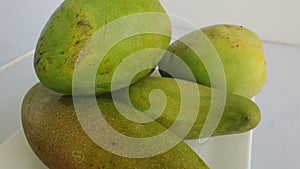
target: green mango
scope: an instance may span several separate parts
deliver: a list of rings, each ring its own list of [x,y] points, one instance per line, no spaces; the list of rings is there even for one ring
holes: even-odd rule
[[[161,154],[142,158],[131,158],[117,155],[107,151],[96,144],[85,132],[79,122],[78,117],[75,112],[74,101],[71,96],[60,95],[50,90],[40,83],[30,89],[24,99],[22,109],[22,124],[27,139],[33,150],[45,165],[53,169],[87,169],[91,168],[96,169],[100,168],[113,169],[119,169],[123,168],[134,169],[155,169],[159,168],[166,169],[209,169],[206,165],[190,147],[181,141],[173,148]],[[107,99],[98,97],[96,100],[106,121],[118,132],[127,136],[137,138],[142,138],[151,137],[167,130],[155,121],[147,124],[142,124],[129,121],[119,114],[112,101]],[[106,131],[98,131],[96,127],[102,127],[95,125],[95,119],[99,118],[97,113],[93,113],[92,105],[86,104],[82,107],[83,111],[84,124],[88,126],[91,132],[96,135],[101,135],[102,132],[109,135]],[[139,149],[137,144],[132,147],[124,146],[126,142],[116,139],[109,143],[110,147],[115,147],[117,152],[126,150],[139,152],[146,151],[159,147],[162,143],[158,142],[154,145],[152,145]],[[78,97],[80,103],[91,103],[94,97]],[[132,111],[127,105],[120,104],[122,111],[129,113]],[[99,139],[105,140],[105,137]]]
[[[46,24],[40,35],[36,48],[34,59],[34,67],[37,75],[41,82],[47,87],[57,92],[65,94],[72,94],[72,88],[76,90],[75,94],[80,95],[98,94],[107,92],[128,86],[128,79],[134,73],[136,75],[131,83],[135,82],[151,73],[163,55],[161,51],[150,50],[154,48],[166,50],[170,42],[171,28],[170,21],[163,8],[158,0],[133,0],[129,1],[119,0],[65,0],[52,15]],[[124,71],[117,81],[114,89],[111,88],[111,81],[117,67],[126,59],[137,51],[144,51],[144,53],[137,53],[134,60],[128,63],[127,68],[136,67],[142,65],[148,69],[139,72]],[[95,85],[90,88],[86,89],[88,85]]]
[[[224,92],[195,83],[179,79],[156,77],[147,77],[131,86],[127,89],[123,89],[112,93],[114,100],[128,104],[129,104],[128,99],[129,97],[132,106],[141,112],[145,112],[147,116],[151,117],[166,128],[177,134],[185,139],[191,139],[206,138],[212,136],[216,136],[234,134],[246,132],[256,127],[260,120],[260,111],[258,107],[254,102],[247,98],[242,96],[231,94],[225,94]],[[217,124],[212,124],[213,120],[209,122],[204,131],[202,130],[212,108],[212,96],[214,96],[215,102],[214,108],[218,108],[212,111],[211,119],[216,119]],[[174,124],[175,121],[179,122],[177,128],[173,131],[169,128]],[[166,103],[164,109],[160,108],[156,109],[149,109],[155,107],[162,107],[164,98],[165,97]],[[164,97],[162,95],[153,93],[149,94],[154,91],[160,91],[164,93]],[[191,126],[189,131],[184,134],[182,130],[190,128],[186,126]],[[224,107],[223,111],[217,107],[222,107],[222,101],[224,101]],[[183,116],[179,118],[179,113],[182,108]],[[160,116],[156,115],[158,110],[162,110]],[[199,93],[199,97],[197,101],[195,93]],[[220,110],[222,115],[214,111],[216,110]],[[220,116],[219,122],[217,118]],[[196,110],[196,117],[194,114]],[[199,134],[203,131],[202,135]]]
[[[186,65],[190,68],[194,75],[197,83],[208,86],[212,85],[206,66],[211,66],[207,64],[205,65],[202,59],[205,58],[212,59],[213,52],[207,46],[211,44],[215,49],[223,66],[225,75],[226,85],[227,92],[244,96],[250,98],[256,95],[260,91],[266,80],[266,71],[263,47],[262,42],[256,34],[245,27],[233,25],[215,25],[206,27],[188,34],[176,41],[168,48],[168,51],[173,53],[168,53],[164,56],[159,64],[160,72],[162,76],[170,77],[169,73],[162,71],[169,67],[174,69],[173,77],[187,80],[191,80],[191,78],[185,75],[184,70],[179,67],[173,59],[178,57],[183,60]],[[221,89],[222,81],[216,83],[213,87]],[[222,74],[219,73],[212,78],[221,79]],[[199,50],[202,54],[197,55],[193,49]],[[214,67],[210,70],[214,71]],[[219,69],[223,68],[221,65]]]

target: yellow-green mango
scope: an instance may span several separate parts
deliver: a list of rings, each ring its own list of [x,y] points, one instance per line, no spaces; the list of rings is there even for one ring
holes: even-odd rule
[[[115,89],[111,89],[111,83],[114,72],[121,62],[128,58],[132,54],[140,50],[156,48],[165,50],[169,46],[171,31],[171,27],[169,19],[158,0],[87,0],[65,0],[52,15],[46,24],[40,35],[36,48],[34,60],[34,66],[37,76],[44,85],[57,92],[65,94],[72,94],[72,84],[75,67],[80,76],[75,81],[77,95],[87,95],[95,92],[98,94],[128,86],[126,82],[133,72],[127,71],[123,71],[122,77],[118,81]],[[131,82],[132,84],[152,72],[153,68],[157,65],[163,54],[159,52],[146,52],[146,54],[137,55],[145,57],[138,57],[129,63],[128,67],[134,67],[144,65],[149,68],[144,70],[137,74]],[[91,83],[86,78],[92,78],[94,87],[90,90],[84,88]],[[101,65],[99,59],[101,57]]]
[[[101,168],[110,169],[186,169],[209,169],[206,165],[188,145],[181,141],[173,148],[161,154],[154,156],[142,158],[130,158],[116,155],[107,151],[96,144],[85,132],[80,124],[74,108],[74,102],[71,96],[66,96],[55,93],[40,83],[30,89],[24,99],[22,109],[22,124],[27,139],[33,150],[42,162],[51,169],[97,169]],[[139,138],[144,138],[154,136],[167,130],[155,121],[147,124],[142,124],[129,121],[119,114],[112,101],[107,99],[97,97],[97,102],[106,121],[117,131],[130,137]],[[90,113],[92,106],[85,105],[83,114],[84,120],[94,134],[99,135],[97,128],[94,123],[95,119],[99,118],[97,114]],[[144,151],[135,147],[122,147],[122,145],[127,145],[121,140],[113,140],[112,145],[123,149]],[[132,110],[127,106],[122,104],[122,110],[130,114]],[[83,102],[93,100],[93,97],[86,96],[81,98]],[[158,142],[154,145],[150,145],[144,149],[159,146],[162,143]]]
[[[259,92],[266,80],[266,71],[263,47],[261,40],[256,34],[243,26],[229,25],[224,24],[222,25],[215,25],[203,28],[200,30],[189,33],[173,43],[167,50],[174,54],[169,53],[165,55],[159,64],[160,69],[166,69],[166,67],[173,67],[175,70],[173,76],[177,78],[182,78],[188,80],[192,80],[188,77],[184,76],[181,68],[175,65],[173,61],[176,56],[183,60],[193,73],[197,82],[207,86],[211,86],[211,81],[204,63],[191,48],[199,50],[207,53],[207,55],[213,55],[213,52],[208,52],[207,43],[205,38],[199,36],[199,31],[206,36],[215,49],[223,66],[225,74],[225,78],[227,87],[227,92],[244,96],[250,98],[254,96]],[[169,76],[167,72],[160,71],[163,76]],[[218,87],[222,82],[218,82],[214,87]],[[204,56],[208,58],[213,56]],[[185,43],[182,42],[183,38]],[[208,66],[213,66],[213,64]]]
[[[150,96],[150,93],[154,91],[159,91],[163,92],[167,102],[165,107],[161,113],[163,113],[155,120],[166,128],[168,128],[173,125],[176,120],[180,120],[179,130],[173,132],[178,132],[183,137],[181,129],[185,129],[194,121],[190,131],[186,133],[185,139],[196,139],[200,138],[200,134],[208,117],[209,112],[212,107],[212,89],[206,86],[183,80],[170,78],[154,77],[147,77],[131,86],[127,89],[123,89],[115,92],[113,92],[113,98],[118,101],[128,104],[126,98],[129,96],[131,102],[134,107],[140,111],[144,112],[148,110],[151,106],[155,106],[162,105],[164,101],[162,95],[154,95]],[[224,101],[224,110],[220,112],[211,112],[211,118],[217,119],[221,112],[221,118],[216,127],[212,123],[208,125],[207,131],[213,130],[212,134],[208,132],[202,134],[201,138],[224,135],[234,134],[246,132],[256,127],[260,121],[260,111],[258,106],[251,100],[245,97],[233,94],[225,94],[224,92],[214,89],[215,94],[214,95],[216,102],[213,103],[217,107],[222,107],[222,101]],[[155,109],[151,109],[155,111],[146,112],[148,116],[156,117]],[[181,108],[185,116],[179,119],[177,119]],[[199,102],[195,102],[195,92],[199,93]],[[153,101],[153,105],[150,104],[149,99]],[[186,96],[183,96],[181,92],[185,92]],[[183,104],[187,104],[187,107],[183,108]],[[193,111],[197,113],[195,118],[193,113]],[[197,86],[195,91],[195,85]]]

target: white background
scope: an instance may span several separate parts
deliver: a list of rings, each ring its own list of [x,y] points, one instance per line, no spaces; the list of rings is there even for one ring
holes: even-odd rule
[[[163,4],[169,13],[183,17],[199,27],[219,23],[231,23],[244,25],[258,34],[265,42],[268,41],[295,45],[288,45],[264,43],[268,73],[268,79],[266,85],[256,98],[258,104],[262,110],[262,122],[254,131],[253,150],[252,169],[299,169],[298,165],[300,148],[299,144],[300,140],[300,92],[299,88],[300,76],[299,77],[300,70],[299,66],[300,62],[300,32],[300,22],[298,18],[300,17],[300,1],[296,0],[190,0],[162,0]],[[24,1],[18,0],[2,1],[0,7],[0,66],[5,64],[31,49],[35,47],[36,42],[40,32],[44,24],[52,13],[62,0],[28,0]],[[0,85],[5,84],[0,81]]]

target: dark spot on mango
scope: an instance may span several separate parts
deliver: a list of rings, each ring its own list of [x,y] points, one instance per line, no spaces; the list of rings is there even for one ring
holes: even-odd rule
[[[224,25],[224,27],[228,28],[232,28],[231,27],[230,25]]]
[[[103,75],[108,74],[112,72],[112,69],[108,68],[106,68],[106,69],[98,73],[101,75]]]
[[[52,60],[48,60],[48,63],[49,65],[54,63],[53,62]]]
[[[107,68],[105,71],[106,74],[108,74],[113,71],[112,70],[111,68]]]
[[[93,27],[92,26],[88,20],[83,18],[82,18],[77,22],[77,26],[83,33],[87,34],[90,30],[92,30]]]
[[[77,26],[86,26],[90,27],[91,26],[88,20],[84,19],[82,19],[77,22]]]
[[[37,57],[36,61],[35,59],[35,64],[38,64],[39,63],[41,58],[39,57]]]
[[[246,116],[248,117],[245,117],[244,121],[245,119],[245,122],[249,122],[250,121],[250,117]]]

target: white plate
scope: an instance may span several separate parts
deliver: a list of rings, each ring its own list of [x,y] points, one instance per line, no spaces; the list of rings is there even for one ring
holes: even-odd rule
[[[26,169],[47,169],[47,168],[36,156],[31,149],[29,145],[26,140],[26,139],[22,130],[18,132],[10,138],[0,146],[0,169],[21,169],[19,168]]]

